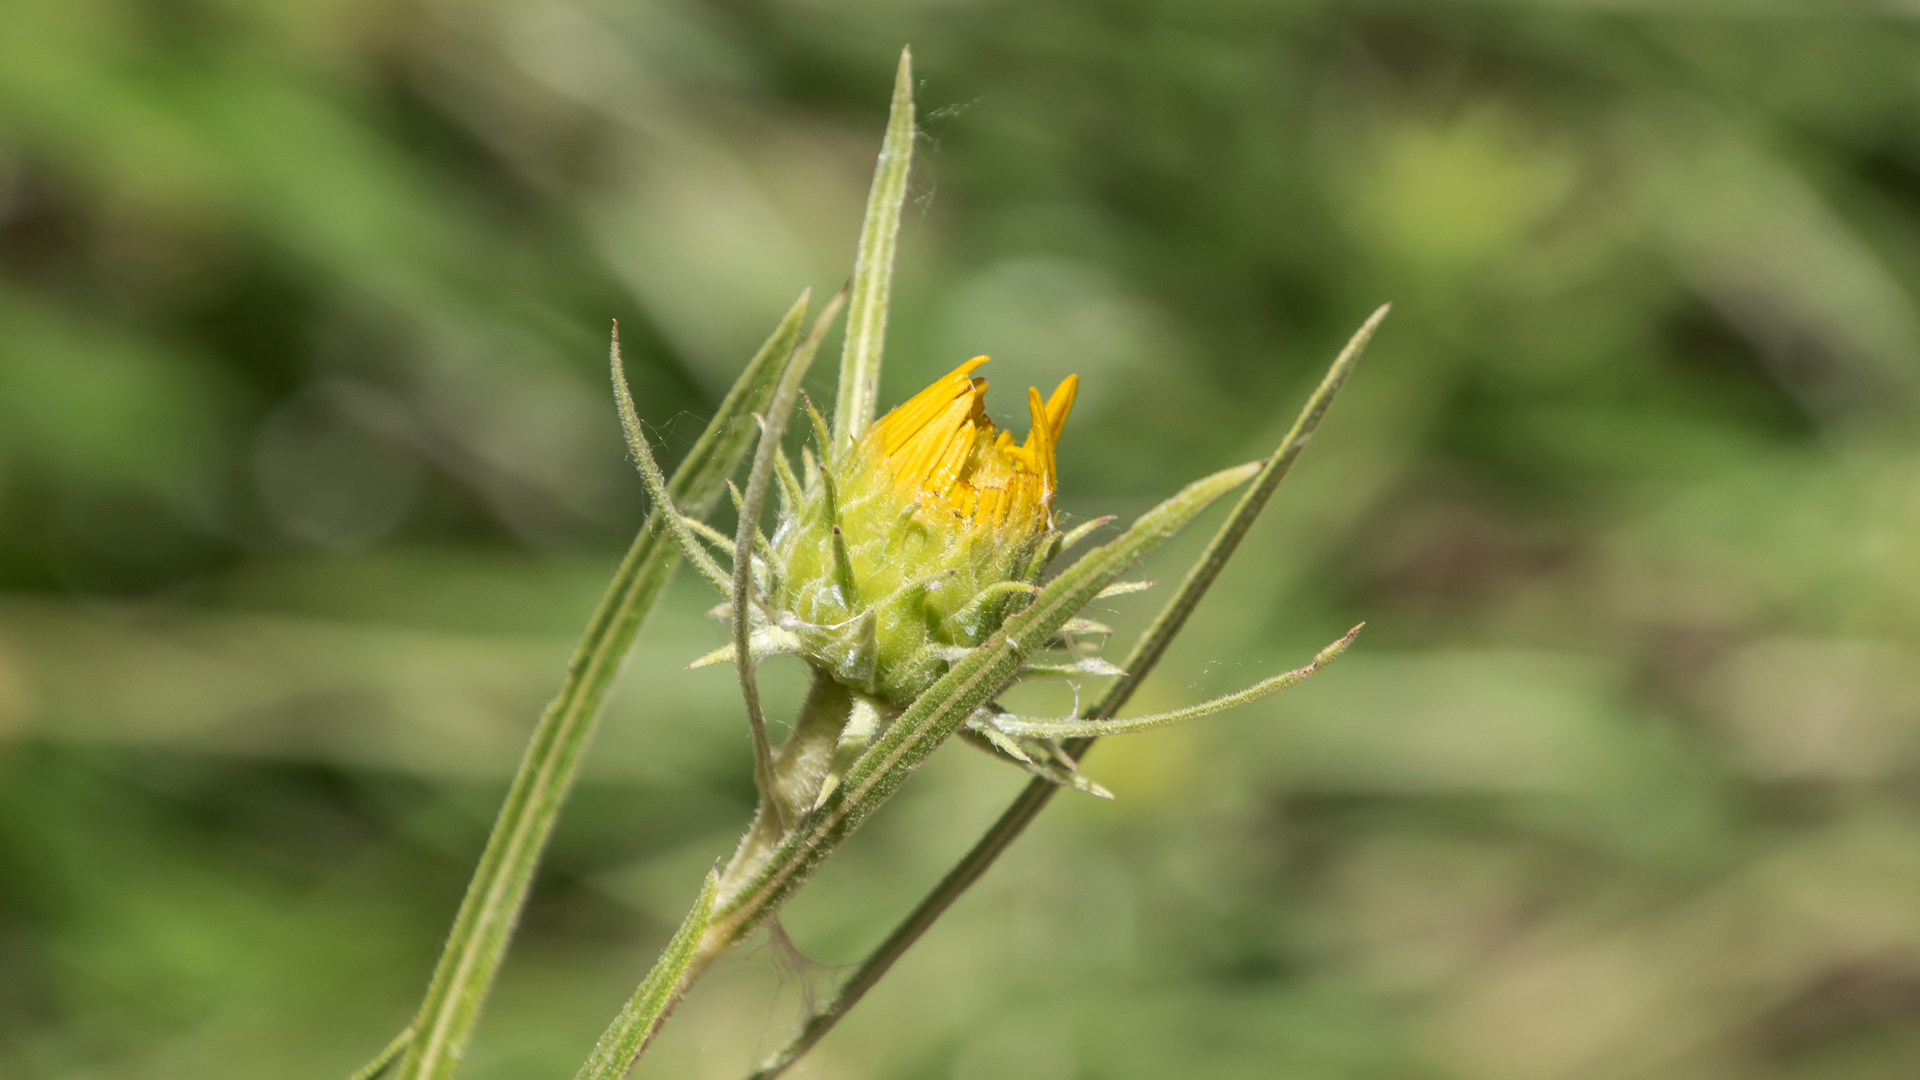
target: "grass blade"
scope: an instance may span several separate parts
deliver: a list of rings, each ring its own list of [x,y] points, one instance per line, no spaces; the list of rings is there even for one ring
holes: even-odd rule
[[[1099,719],[1114,717],[1157,662],[1220,572],[1305,446],[1391,306],[1382,306],[1369,317],[1340,353],[1275,452],[1176,592],[1120,665],[1128,673],[1115,682],[1087,716]],[[966,890],[972,886],[1050,802],[1059,787],[1048,780],[1031,781],[975,845],[841,985],[830,1001],[803,1021],[789,1043],[753,1073],[750,1080],[770,1080],[784,1072],[832,1029]],[[1069,741],[1064,748],[1077,760],[1094,741],[1088,738]]]
[[[599,1040],[574,1080],[619,1080],[630,1070],[665,1020],[675,1001],[674,991],[696,955],[698,944],[708,924],[718,886],[718,872],[709,872],[693,908],[641,984]]]
[[[910,50],[903,49],[897,70],[888,124],[876,167],[857,249],[833,425],[833,454],[837,457],[851,447],[874,418],[898,232],[911,164],[915,122]]]
[[[490,989],[542,855],[598,719],[602,704],[642,623],[674,570],[679,552],[666,535],[664,507],[655,507],[622,561],[574,653],[561,689],[536,726],[437,964],[399,1072],[400,1080],[439,1080],[452,1075]],[[723,494],[725,478],[736,468],[752,436],[751,413],[763,407],[773,391],[776,376],[797,341],[804,315],[804,300],[792,307],[735,384],[668,486],[675,501],[692,516],[705,516]]]

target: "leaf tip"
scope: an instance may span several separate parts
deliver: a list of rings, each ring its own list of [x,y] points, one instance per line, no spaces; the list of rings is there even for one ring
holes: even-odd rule
[[[1362,622],[1353,627],[1341,638],[1324,648],[1320,653],[1315,656],[1312,666],[1316,669],[1330,662],[1341,655],[1354,640],[1366,624]]]

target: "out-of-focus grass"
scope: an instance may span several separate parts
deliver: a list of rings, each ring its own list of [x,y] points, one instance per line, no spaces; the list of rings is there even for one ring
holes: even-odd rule
[[[1305,686],[1235,715],[1101,746],[1088,765],[1119,801],[1065,799],[818,1052],[808,1075],[916,1077],[1885,1077],[1920,1068],[1920,463],[1913,395],[1920,368],[1920,34],[1896,7],[1781,1],[872,6],[657,3],[70,3],[13,5],[0,21],[0,1075],[23,1078],[341,1076],[385,1040],[414,1005],[518,750],[641,510],[601,374],[608,319],[619,317],[641,411],[677,451],[792,294],[845,277],[898,45],[914,45],[926,133],[905,230],[883,402],[980,351],[1009,420],[1021,386],[1080,371],[1085,393],[1060,452],[1069,514],[1137,511],[1190,475],[1260,452],[1350,329],[1382,299],[1396,312],[1269,517],[1135,708],[1174,707],[1296,664],[1359,617],[1370,624],[1357,649]],[[752,807],[748,742],[728,678],[679,668],[722,638],[693,587],[677,590],[643,637],[465,1071],[478,1080],[570,1071],[634,983]],[[872,944],[1022,781],[960,746],[945,751],[788,911],[793,943],[723,967],[685,1006],[640,1075],[729,1077],[779,1041],[796,999]],[[769,669],[774,713],[793,708],[798,680]],[[1112,601],[1123,627],[1152,603]]]

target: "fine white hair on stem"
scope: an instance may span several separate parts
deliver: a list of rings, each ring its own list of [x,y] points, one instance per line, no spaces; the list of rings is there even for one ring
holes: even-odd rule
[[[726,590],[728,577],[694,538],[685,517],[673,503],[666,478],[653,454],[644,432],[625,376],[617,322],[612,329],[610,356],[617,404],[626,439],[638,465],[643,481],[669,532],[689,562],[716,587]]]
[[[1200,704],[1177,710],[1122,719],[1035,719],[1000,713],[994,717],[994,725],[1006,734],[1050,738],[1086,738],[1136,732],[1197,719],[1257,701],[1299,683],[1325,666],[1345,651],[1363,627],[1363,623],[1354,627],[1345,635],[1319,652],[1306,666],[1271,677],[1241,691],[1221,696]]]

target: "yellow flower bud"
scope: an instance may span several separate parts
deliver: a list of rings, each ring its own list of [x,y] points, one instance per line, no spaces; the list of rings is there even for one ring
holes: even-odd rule
[[[807,498],[774,533],[775,605],[787,627],[808,642],[807,657],[840,681],[902,707],[942,673],[954,654],[990,636],[1045,566],[1054,539],[1053,504],[1057,481],[1054,449],[1074,399],[1078,376],[1069,376],[1044,403],[1037,389],[1029,389],[1031,431],[1022,445],[984,416],[987,381],[971,375],[988,357],[971,359],[876,422],[841,460],[810,482]]]

